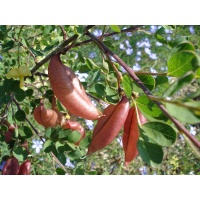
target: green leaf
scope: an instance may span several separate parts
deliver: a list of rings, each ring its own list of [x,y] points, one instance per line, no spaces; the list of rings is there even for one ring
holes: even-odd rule
[[[43,51],[43,52],[47,52],[53,49],[55,45],[48,45],[50,46],[46,46]]]
[[[78,51],[78,56],[79,60],[83,63],[85,63],[85,60],[83,56],[82,55],[81,51]]]
[[[176,141],[176,133],[174,129],[169,125],[161,122],[147,122],[149,123],[145,123],[141,128],[143,129],[147,136],[151,138],[155,141],[161,146],[169,147],[170,146]]]
[[[18,88],[14,91],[15,93],[16,100],[20,102],[24,100],[26,96],[26,92],[23,92],[25,91],[20,88]]]
[[[132,82],[128,75],[124,75],[122,81],[123,86],[125,93],[127,97],[131,97],[133,89],[132,86]]]
[[[151,116],[152,117],[156,119],[166,119],[166,117],[156,104],[149,99],[149,98],[145,96],[147,95],[142,95],[136,99],[137,106],[147,119],[151,120]]]
[[[66,150],[65,145],[58,141],[57,141],[55,146],[56,146],[57,151],[60,153],[62,153]]]
[[[27,96],[31,97],[33,94],[33,89],[29,89],[25,91],[26,95]]]
[[[138,77],[141,81],[149,90],[153,90],[155,86],[155,78],[154,80],[153,76],[149,75],[138,75]]]
[[[19,129],[19,133],[21,136],[22,137],[27,139],[32,137],[33,134],[31,129],[27,126],[21,126]]]
[[[158,165],[162,163],[163,155],[164,155],[163,152],[162,147],[156,144],[155,144],[139,139],[138,141],[137,148],[138,146],[138,151],[141,157],[145,163],[153,167],[157,167]]]
[[[79,147],[83,148],[87,148],[89,144],[88,138],[86,137],[82,139],[79,144]]]
[[[4,125],[0,125],[0,131],[1,129],[0,134],[2,130],[2,132],[7,132],[8,131],[8,127],[7,126],[3,124]]]
[[[79,73],[86,73],[92,70],[91,69],[86,63],[78,63],[79,71]]]
[[[25,148],[20,146],[18,146],[14,149],[13,154],[17,159],[17,160],[22,162],[22,161],[26,160],[26,159],[28,155],[28,154]]]
[[[172,47],[174,47],[183,42],[187,42],[189,39],[189,37],[187,36],[181,36],[172,41],[169,41],[168,44]]]
[[[176,25],[162,25],[165,29],[170,30],[175,30],[176,29]]]
[[[158,93],[158,96],[162,95],[166,90],[169,86],[168,78],[165,76],[157,76],[155,79],[156,87],[155,85],[156,93]]]
[[[105,73],[109,73],[109,64],[107,62],[103,61],[102,67],[102,71]]]
[[[165,104],[168,111],[170,115],[171,115],[180,121],[184,123],[194,124],[199,123],[200,123],[200,115],[196,115],[198,114],[200,113],[198,111],[197,114],[195,114],[195,110],[188,109],[187,104],[183,105],[177,105],[172,102],[173,103],[167,103]],[[195,102],[191,103],[194,104],[194,103]],[[189,106],[191,106],[190,104]]]
[[[1,133],[1,130],[0,133],[0,140],[1,142],[5,142],[5,135]]]
[[[56,168],[56,173],[59,175],[65,175],[65,171],[61,168]]]
[[[181,88],[187,84],[189,84],[194,78],[194,74],[190,72],[188,73],[182,77],[180,78],[176,81],[171,84],[169,88],[165,91],[164,96],[164,97],[168,97],[171,96],[181,89]]]
[[[114,73],[109,73],[106,75],[106,79],[110,87],[117,88],[117,79]]]
[[[96,84],[92,85],[92,86],[89,90],[89,92],[95,94],[95,96],[97,96],[101,97],[105,96],[106,92],[105,94],[105,86],[102,84],[97,82]]]
[[[56,105],[58,109],[61,113],[67,113],[67,110],[57,98],[56,101]]]
[[[15,41],[12,40],[8,41],[4,43],[1,45],[3,50],[4,51],[8,51],[14,47],[14,42]]]
[[[101,74],[100,71],[101,70],[93,70],[93,76],[91,81],[93,82],[91,83],[95,83],[99,78]]]
[[[199,67],[196,71],[195,77],[196,79],[200,79],[200,69]]]
[[[54,144],[53,141],[49,140],[47,140],[44,144],[44,150],[46,153],[50,153],[51,151],[55,151],[56,149]]]
[[[82,156],[81,152],[78,150],[74,150],[70,152],[69,151],[68,155],[70,159],[71,160],[80,159]]]
[[[195,49],[195,48],[193,44],[188,41],[184,41],[182,42],[177,44],[170,52],[169,56],[168,57],[168,61],[171,57],[172,56],[176,53],[180,51],[185,50],[193,51],[194,53]]]
[[[87,66],[91,69],[99,68],[94,62],[94,61],[89,58],[86,58],[85,63],[86,61]]]
[[[66,163],[66,157],[64,153],[58,153],[56,157],[57,157],[57,158],[61,163],[61,164],[65,165]]]
[[[168,42],[165,38],[164,40],[164,37],[159,34],[156,34],[154,35],[157,41],[163,44],[166,44],[167,46]]]
[[[72,143],[78,142],[80,140],[81,136],[80,132],[79,132],[75,130],[76,131],[72,131],[69,135],[68,133],[68,141]]]
[[[121,32],[120,28],[116,25],[110,25],[111,29],[116,32],[120,32],[119,33]]]
[[[19,110],[15,113],[15,117],[17,121],[21,121],[20,122],[25,120],[26,116],[25,112],[23,110]]]
[[[195,71],[199,66],[199,58],[197,55],[197,54],[192,51],[184,50],[183,50],[176,53],[172,56],[170,58],[168,61],[168,73],[166,73],[170,76],[174,76],[177,77],[182,76],[189,71]]]
[[[68,137],[71,132],[71,130],[66,129],[68,130],[63,130],[59,131],[58,136],[59,141],[60,140],[64,140],[64,141],[68,140]]]

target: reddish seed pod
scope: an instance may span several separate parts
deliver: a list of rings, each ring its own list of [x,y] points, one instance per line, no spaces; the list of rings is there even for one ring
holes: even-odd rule
[[[2,134],[6,135],[5,136],[5,142],[8,143],[12,141],[12,137],[16,128],[16,126],[12,124],[11,124],[6,120],[4,120],[3,124],[7,126],[8,128],[8,130]]]
[[[110,105],[104,110],[103,114],[104,116],[99,119],[94,129],[93,134],[92,140],[88,148],[88,152],[87,155],[89,155],[97,151],[102,149],[111,143],[116,137],[120,131],[123,126],[128,114],[129,108],[129,101],[127,97],[123,96],[119,103],[115,105]]]
[[[35,107],[34,112],[33,112],[35,120],[41,125],[45,127],[46,128],[51,127],[55,127],[59,124],[58,115],[54,110],[50,109],[46,109],[43,104],[39,106]]]
[[[136,109],[135,107],[131,107],[129,111],[128,116],[124,124],[124,133],[122,137],[122,142],[125,155],[125,165],[128,166],[134,159],[138,154],[137,145],[137,144],[139,137],[139,130],[137,116]],[[141,113],[138,108],[138,113],[140,121],[141,125],[142,124],[146,123],[146,119]]]
[[[21,165],[19,169],[18,175],[30,175],[31,167],[31,162],[29,160],[25,160],[27,161],[24,161]]]
[[[13,156],[14,157],[9,158],[6,162],[2,170],[2,175],[17,175],[19,170],[20,165],[19,164],[18,160]]]
[[[53,91],[55,95],[63,105],[68,111],[76,116],[82,117],[82,118],[90,120],[94,120],[99,119],[102,115],[100,111],[93,105],[86,93],[83,86],[79,80],[76,75],[70,68],[66,66],[61,62],[60,56],[61,55],[57,54],[51,58],[48,69],[48,74],[50,83]]]

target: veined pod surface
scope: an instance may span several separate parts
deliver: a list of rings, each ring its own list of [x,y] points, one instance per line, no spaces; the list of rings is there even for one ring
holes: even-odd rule
[[[85,131],[83,127],[79,122],[75,121],[66,120],[64,124],[62,124],[62,128],[65,129],[67,129],[76,130],[80,133],[81,137],[79,141],[74,143],[74,144],[78,146],[82,139],[85,138]]]
[[[17,175],[20,167],[18,160],[13,156],[14,157],[9,158],[6,162],[2,170],[2,175]]]
[[[99,119],[94,129],[93,134],[92,140],[88,148],[87,156],[97,151],[102,149],[111,143],[116,137],[120,131],[123,126],[128,114],[129,108],[129,101],[127,97],[123,96],[119,103],[115,105],[110,105],[104,110],[103,114],[104,116]]]
[[[60,56],[61,55],[57,54],[51,58],[48,69],[48,74],[50,82],[50,84],[55,95],[67,110],[73,114],[80,117],[85,118],[83,119],[94,120],[99,119],[102,115],[102,114],[92,103],[86,93],[83,86],[76,75],[70,68],[66,66],[61,62]]]
[[[124,124],[124,132],[122,138],[122,142],[125,155],[125,165],[128,166],[138,154],[137,145],[137,144],[139,137],[139,130],[137,116],[136,107],[131,107],[129,111],[128,116]],[[138,114],[140,121],[141,124],[143,124],[147,122],[146,118],[143,116],[139,110],[138,108]]]
[[[54,110],[50,109],[46,109],[43,104],[39,106],[35,107],[34,112],[33,112],[35,120],[41,125],[45,127],[46,128],[51,127],[55,127],[59,124],[58,115]]]
[[[21,165],[18,173],[18,175],[30,175],[31,167],[31,162],[28,160],[24,161]]]

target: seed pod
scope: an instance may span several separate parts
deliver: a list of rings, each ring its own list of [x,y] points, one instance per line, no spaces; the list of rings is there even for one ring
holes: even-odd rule
[[[19,164],[18,160],[13,156],[14,157],[9,158],[6,162],[2,170],[2,175],[17,175],[19,170],[20,165]]]
[[[122,142],[125,155],[125,165],[128,166],[138,154],[137,145],[137,144],[139,137],[139,130],[137,116],[136,109],[135,107],[131,107],[129,111],[128,116],[124,124],[124,133],[122,137]],[[146,120],[139,110],[138,108],[138,113],[140,121],[141,125],[142,124],[146,123]]]
[[[59,124],[58,115],[54,110],[50,109],[46,109],[43,104],[39,106],[35,107],[34,112],[34,117],[35,119],[38,123],[46,128],[51,127],[55,127]]]
[[[3,124],[7,126],[8,128],[9,129],[5,132],[4,133],[5,137],[5,141],[6,143],[10,143],[12,141],[12,137],[16,128],[16,126],[11,124],[6,120],[4,120]]]
[[[19,169],[18,175],[30,175],[31,167],[31,162],[29,160],[25,160],[27,161],[24,161],[21,165]]]
[[[79,122],[75,121],[66,120],[64,124],[62,124],[62,128],[65,129],[67,129],[76,130],[80,133],[81,137],[79,141],[74,143],[74,144],[78,146],[82,139],[85,138],[85,131],[83,127]]]
[[[56,104],[56,99],[54,95],[52,97],[52,103],[51,101],[52,106],[52,110],[53,110],[57,113],[58,117],[58,124],[60,124],[61,125],[65,120],[64,114],[59,111]]]
[[[123,96],[119,103],[115,105],[110,105],[104,110],[103,114],[104,116],[99,119],[94,129],[93,134],[92,140],[89,146],[87,155],[89,155],[97,151],[102,149],[108,145],[113,141],[120,131],[123,126],[128,114],[129,108],[129,101],[127,97]]]
[[[90,120],[95,120],[101,117],[102,115],[100,111],[93,105],[86,93],[83,86],[79,80],[74,72],[68,67],[64,65],[63,64],[60,59],[60,55],[56,54],[51,58],[48,69],[48,74],[51,86],[53,91],[55,95],[67,110],[73,114],[82,118]]]

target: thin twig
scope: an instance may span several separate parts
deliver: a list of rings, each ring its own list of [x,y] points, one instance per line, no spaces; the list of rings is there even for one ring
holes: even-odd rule
[[[63,26],[61,25],[58,26],[60,27],[63,34],[63,40],[66,40],[67,38],[66,31],[65,31]]]
[[[101,47],[105,54],[107,54],[114,58],[129,74],[132,78],[144,92],[149,99],[153,98],[153,96],[149,90],[146,87],[135,74],[133,70],[122,60],[113,52],[102,42],[91,33],[89,32],[86,34],[96,43],[101,46]],[[194,145],[200,149],[200,141],[197,140],[194,136],[190,134],[188,130],[177,120],[170,115],[164,105],[162,104],[158,101],[153,100],[153,101],[162,111],[175,125],[179,131],[183,133],[192,141]]]
[[[49,54],[42,60],[35,65],[35,66],[31,71],[32,75],[33,74],[44,64],[52,58],[50,57],[54,57],[52,56],[62,51],[64,47],[65,47],[70,43],[78,38],[78,35],[76,34],[74,35],[68,39],[64,41],[53,51]]]
[[[146,75],[159,76],[165,76],[168,74],[164,72],[162,73],[155,73],[149,72],[139,71],[135,71],[133,72],[137,75]]]

